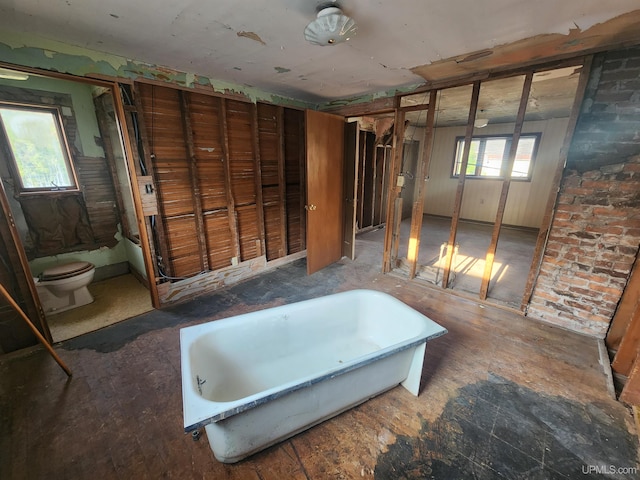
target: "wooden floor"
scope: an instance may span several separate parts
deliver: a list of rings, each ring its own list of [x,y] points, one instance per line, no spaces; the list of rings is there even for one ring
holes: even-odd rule
[[[486,306],[390,275],[379,274],[380,245],[359,240],[356,261],[344,260],[308,277],[302,260],[237,286],[161,311],[154,311],[57,345],[57,351],[75,374],[68,382],[64,373],[44,351],[0,362],[0,479],[83,478],[117,479],[200,478],[231,479],[306,479],[541,478],[636,478],[638,443],[630,410],[609,397],[606,378],[598,361],[597,340],[533,322],[506,310]],[[183,432],[179,345],[179,328],[197,323],[358,287],[387,291],[445,326],[450,333],[428,344],[423,390],[417,398],[400,386],[238,464],[226,465],[215,461],[204,433],[198,442]],[[618,476],[601,475],[614,465]]]

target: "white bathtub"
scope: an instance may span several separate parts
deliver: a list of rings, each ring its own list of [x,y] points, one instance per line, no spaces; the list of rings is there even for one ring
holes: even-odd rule
[[[321,422],[401,383],[414,395],[418,395],[426,342],[445,333],[444,328],[390,295],[370,290],[354,290],[180,329],[184,426],[186,432],[204,426],[215,457],[225,463],[235,462]]]

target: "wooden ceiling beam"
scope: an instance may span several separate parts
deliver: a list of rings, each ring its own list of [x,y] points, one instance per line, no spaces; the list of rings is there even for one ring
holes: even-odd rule
[[[468,82],[486,78],[491,73],[512,69],[516,66],[521,67],[529,67],[546,62],[559,61],[573,57],[592,54],[613,49],[629,47],[640,44],[640,9],[619,16],[602,23],[596,24],[585,30],[571,29],[567,35],[556,33],[539,35],[499,46],[441,60],[412,68],[412,72],[427,80],[427,88],[437,88],[435,84],[456,79],[458,83],[466,77]]]

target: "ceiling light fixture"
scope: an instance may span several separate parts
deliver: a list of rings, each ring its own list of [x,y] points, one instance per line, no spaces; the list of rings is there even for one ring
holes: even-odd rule
[[[487,114],[486,113],[484,109],[480,109],[478,112],[479,117],[478,115],[475,120],[474,125],[475,128],[483,128],[487,126],[489,122],[489,118],[485,118],[483,114]]]
[[[23,81],[28,79],[29,75],[23,72],[16,71],[5,68],[0,67],[0,78],[10,80],[18,80]]]
[[[332,4],[328,5],[320,6],[316,19],[308,24],[304,32],[305,39],[311,43],[322,46],[331,45],[342,43],[350,39],[356,32],[357,27],[355,21],[348,16],[344,15],[341,9]]]

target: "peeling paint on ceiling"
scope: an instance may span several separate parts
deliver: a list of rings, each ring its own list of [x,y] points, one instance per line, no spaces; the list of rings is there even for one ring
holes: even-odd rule
[[[0,29],[21,34],[22,38],[36,36],[78,47],[76,55],[87,57],[86,49],[96,51],[93,61],[111,63],[113,72],[144,64],[166,66],[172,71],[189,72],[189,79],[210,78],[216,83],[238,86],[251,85],[258,90],[315,104],[350,98],[376,98],[399,89],[410,89],[426,81],[413,69],[452,59],[466,60],[458,64],[475,68],[476,62],[495,57],[496,47],[543,35],[569,35],[573,30],[583,32],[612,18],[639,9],[638,0],[607,2],[600,0],[485,0],[450,0],[446,2],[425,2],[421,0],[397,0],[393,2],[374,0],[342,0],[338,2],[345,13],[357,20],[358,32],[348,43],[324,47],[310,44],[303,39],[304,28],[315,16],[319,0],[193,0],[186,2],[167,0],[85,0],[81,2],[28,0],[14,2],[0,1]],[[275,66],[293,71],[295,75],[282,74]],[[0,32],[3,42],[7,36]]]
[[[266,44],[260,37],[260,36],[253,32],[249,32],[241,31],[236,34],[239,37],[245,37],[255,41],[262,44],[266,46]]]

